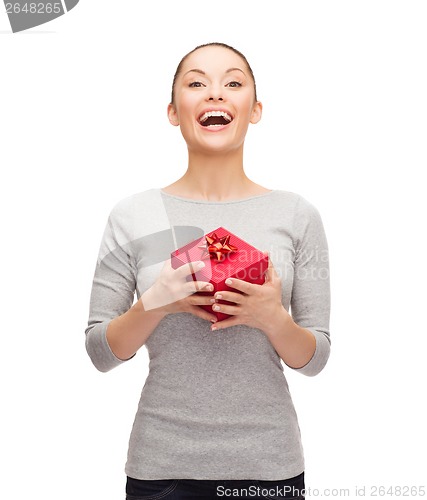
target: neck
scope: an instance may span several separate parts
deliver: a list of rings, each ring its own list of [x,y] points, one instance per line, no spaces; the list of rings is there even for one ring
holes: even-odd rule
[[[243,149],[222,154],[218,153],[208,155],[189,151],[189,160],[187,170],[183,176],[174,183],[164,188],[164,191],[173,194],[188,198],[197,199],[202,199],[208,201],[222,201],[243,198],[256,194],[266,190],[249,179],[244,172],[243,163]]]

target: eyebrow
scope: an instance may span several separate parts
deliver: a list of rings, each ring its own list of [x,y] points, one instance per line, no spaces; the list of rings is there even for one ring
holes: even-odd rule
[[[189,73],[191,72],[195,72],[203,75],[207,75],[206,74],[203,70],[195,68],[188,71],[184,74],[184,76]],[[236,70],[241,72],[245,75],[244,71],[242,69],[235,67],[233,67],[226,70],[225,73],[229,73]]]

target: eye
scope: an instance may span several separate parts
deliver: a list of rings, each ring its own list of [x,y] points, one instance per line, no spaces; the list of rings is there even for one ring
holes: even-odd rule
[[[236,81],[232,81],[227,84],[227,86],[234,88],[239,87],[243,86],[242,85],[240,82]]]
[[[192,81],[189,85],[189,87],[193,87],[191,88],[197,87],[201,87],[204,85],[201,82],[197,81],[193,82]]]

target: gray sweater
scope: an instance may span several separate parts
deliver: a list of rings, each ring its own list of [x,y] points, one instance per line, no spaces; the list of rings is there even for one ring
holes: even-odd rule
[[[149,357],[149,373],[144,383],[130,438],[125,474],[137,479],[164,479],[169,478],[218,480],[239,479],[279,480],[296,476],[304,470],[304,459],[297,417],[285,376],[286,367],[264,333],[258,329],[241,325],[211,332],[209,322],[185,312],[165,316],[145,342]],[[311,360],[297,372],[310,376],[318,374],[327,362],[330,351],[329,323],[330,301],[328,246],[321,218],[317,209],[300,195],[288,191],[276,190],[241,200],[220,202],[196,201],[167,194],[159,189],[151,189],[128,197],[118,202],[110,212],[102,240],[93,281],[88,326],[86,330],[86,349],[93,363],[101,371],[107,371],[125,362],[113,355],[106,339],[106,328],[113,318],[127,311],[146,289],[153,284],[164,262],[176,248],[222,226],[260,250],[268,250],[274,266],[282,281],[282,302],[297,324],[311,331],[316,338],[316,350]]]

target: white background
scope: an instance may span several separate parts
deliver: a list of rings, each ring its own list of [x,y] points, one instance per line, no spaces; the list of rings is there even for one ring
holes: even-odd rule
[[[246,142],[245,165],[248,176],[264,186],[297,192],[314,204],[321,213],[330,246],[332,299],[331,325],[332,355],[324,371],[312,379],[285,369],[299,417],[306,457],[306,481],[309,488],[349,488],[354,498],[356,487],[384,486],[427,485],[425,385],[426,379],[426,208],[425,196],[427,89],[427,7],[424,1],[268,1],[164,2],[82,0],[75,9],[60,18],[26,32],[12,34],[2,7],[0,23],[1,300],[1,498],[86,499],[116,500],[124,497],[124,468],[129,434],[147,369],[147,356],[144,347],[134,360],[104,375],[96,371],[83,348],[91,284],[101,237],[111,206],[128,194],[173,183],[186,169],[186,149],[178,128],[171,127],[165,116],[173,73],[181,57],[201,42],[222,41],[241,49],[253,67],[264,112],[262,121],[250,129]]]

